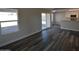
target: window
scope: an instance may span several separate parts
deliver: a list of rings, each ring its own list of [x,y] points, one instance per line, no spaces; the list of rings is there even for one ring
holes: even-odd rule
[[[41,13],[42,21],[42,29],[45,29],[50,27],[50,13]]]
[[[46,14],[44,13],[41,14],[42,18],[42,29],[46,29],[46,23],[47,25],[46,20]]]
[[[8,11],[8,12],[3,11],[3,13],[1,10],[0,15],[0,24],[1,34],[5,34],[12,33],[18,31],[18,20],[17,11],[15,12],[11,11],[13,12],[9,11],[11,12]]]

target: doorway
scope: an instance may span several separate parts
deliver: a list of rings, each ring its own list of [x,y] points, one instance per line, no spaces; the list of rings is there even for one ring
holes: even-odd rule
[[[51,24],[50,21],[50,13],[43,13],[41,14],[42,20],[42,30],[45,29],[49,28]]]

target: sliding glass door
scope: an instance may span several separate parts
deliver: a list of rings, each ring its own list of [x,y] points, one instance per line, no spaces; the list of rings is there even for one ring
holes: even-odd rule
[[[42,29],[45,29],[50,27],[50,13],[43,13],[41,14],[42,18]]]

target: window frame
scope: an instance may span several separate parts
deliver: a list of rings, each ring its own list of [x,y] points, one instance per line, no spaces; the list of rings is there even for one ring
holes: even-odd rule
[[[18,23],[18,11],[17,10],[15,12],[17,14],[17,20],[6,20],[6,21],[0,21],[0,35],[4,35],[2,34],[2,29],[1,29],[2,27],[1,27],[1,23],[5,22],[6,23],[6,22],[17,22]],[[0,12],[6,12],[6,11],[0,11]],[[13,32],[10,32],[10,33],[13,33]],[[8,13],[9,11],[7,11]],[[8,32],[7,34],[9,34]],[[12,12],[10,11],[10,12]],[[18,26],[18,25],[17,25]],[[19,28],[19,27],[18,28]]]

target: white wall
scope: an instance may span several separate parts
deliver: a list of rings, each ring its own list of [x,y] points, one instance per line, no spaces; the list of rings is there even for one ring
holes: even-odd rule
[[[71,21],[70,23],[69,19],[71,18],[66,18],[66,14],[67,14],[69,15],[73,13],[69,12],[70,13],[68,14],[68,12],[57,12],[56,11],[55,16],[56,23],[60,24],[62,29],[66,29],[70,30],[79,31],[79,21],[78,22],[76,21]],[[78,12],[77,14],[79,14]],[[78,19],[79,20],[79,16]]]
[[[27,8],[25,9],[16,9],[18,10],[19,22],[18,20],[19,26],[19,31],[14,33],[12,33],[5,35],[0,35],[0,46],[2,46],[10,43],[21,39],[24,37],[26,37],[34,33],[41,31],[41,13],[45,11],[45,12],[48,10],[42,9],[31,9]]]
[[[75,31],[79,31],[79,20],[78,22],[76,21],[77,22],[69,21],[61,21],[61,25],[60,23],[62,29],[72,30]]]
[[[63,12],[57,12],[56,14],[55,12],[55,17],[56,23],[59,23],[59,25],[61,21],[65,20],[65,13]]]

